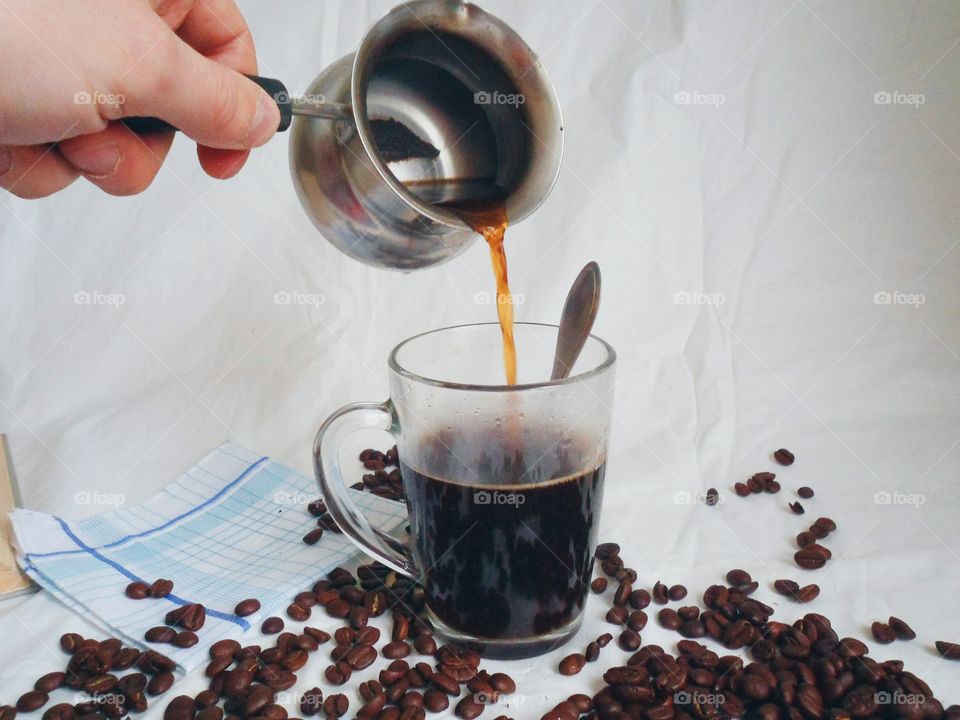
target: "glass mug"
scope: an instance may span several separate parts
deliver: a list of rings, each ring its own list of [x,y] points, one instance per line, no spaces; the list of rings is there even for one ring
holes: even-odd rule
[[[569,379],[549,381],[558,327],[520,322],[515,325],[519,375],[517,385],[503,385],[502,342],[498,323],[455,326],[425,333],[400,342],[389,355],[389,400],[350,404],[336,411],[319,427],[314,446],[314,471],[327,508],[345,534],[368,555],[423,584],[428,619],[441,639],[473,647],[489,657],[516,658],[540,654],[562,644],[579,629],[591,578],[598,530],[614,384],[615,352],[607,342],[590,335]],[[346,439],[355,432],[374,429],[388,431],[396,440],[412,535],[408,547],[370,525],[351,500],[338,460]]]

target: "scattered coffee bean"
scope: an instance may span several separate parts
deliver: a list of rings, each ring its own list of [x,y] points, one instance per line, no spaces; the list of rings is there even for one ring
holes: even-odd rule
[[[264,620],[261,626],[261,632],[265,634],[275,634],[280,632],[284,627],[284,622],[281,618],[273,616],[275,617],[269,617]]]
[[[180,648],[188,648],[196,645],[199,641],[197,634],[187,629],[176,634],[175,638],[172,640],[172,644]]]
[[[774,452],[774,459],[780,464],[784,466],[789,466],[793,464],[795,460],[795,455],[788,450],[780,448]]]
[[[888,623],[895,633],[898,639],[905,640],[911,640],[916,638],[916,634],[906,622],[894,616],[890,616]]]
[[[668,590],[668,596],[671,601],[679,601],[685,598],[688,593],[687,588],[682,585],[678,584],[670,587]]]
[[[789,596],[794,596],[800,588],[799,584],[793,580],[785,579],[781,579],[774,582],[774,587],[775,591],[782,595]]]
[[[178,633],[173,628],[166,626],[156,626],[147,630],[144,636],[145,640],[152,643],[171,643]]]
[[[134,581],[127,585],[125,589],[125,594],[128,598],[137,600],[147,598],[151,593],[151,587],[142,581]]]
[[[302,538],[303,542],[308,545],[315,545],[322,537],[324,530],[322,527],[317,527],[306,533]]]
[[[801,549],[815,543],[818,538],[810,531],[803,531],[796,536],[796,543]]]
[[[613,637],[611,633],[604,633],[597,637],[596,641],[601,648],[605,647],[612,641]]]
[[[734,486],[735,494],[741,497],[745,497],[752,493],[748,485],[742,482],[737,482]]]
[[[801,515],[805,514],[805,510],[803,507],[797,500],[788,504],[788,506],[794,514]]]
[[[677,611],[671,608],[663,608],[658,613],[657,618],[660,625],[670,630],[677,630],[683,622]]]
[[[446,693],[436,689],[431,688],[426,691],[423,697],[424,707],[432,713],[439,713],[449,708],[449,697]]]
[[[628,614],[628,612],[626,608],[618,606],[612,606],[606,615],[606,621],[613,624],[620,625],[625,624]]]
[[[897,638],[896,633],[890,625],[877,621],[872,623],[871,628],[871,633],[876,642],[883,644],[890,644]]]
[[[154,598],[163,598],[168,596],[173,590],[174,584],[171,580],[162,578],[154,581],[150,587],[150,595]]]
[[[325,715],[329,718],[339,718],[346,714],[349,708],[349,701],[346,695],[338,693],[329,696],[324,700],[322,708]]]
[[[573,653],[562,659],[559,664],[559,670],[561,674],[569,676],[579,673],[583,668],[586,662],[585,656],[579,653]]]
[[[600,647],[595,641],[591,641],[587,646],[584,652],[584,657],[587,662],[594,662],[599,659],[600,651]]]
[[[635,631],[640,631],[647,625],[648,618],[645,612],[641,610],[633,610],[628,617],[626,623],[629,628]]]
[[[62,672],[51,672],[40,677],[34,684],[34,690],[48,694],[63,686],[66,678],[66,673]]]
[[[639,649],[641,642],[641,638],[638,633],[629,629],[627,629],[622,632],[618,638],[618,643],[621,648],[628,651],[633,651]]]
[[[815,493],[813,489],[807,486],[802,486],[797,490],[797,494],[800,498],[805,499],[809,499],[813,497]]]
[[[814,526],[826,534],[821,537],[826,537],[826,535],[836,530],[837,526],[835,522],[831,519],[826,517],[822,517],[815,520]]]
[[[620,551],[620,546],[616,543],[602,543],[597,546],[595,553],[595,558],[602,560],[619,555]]]
[[[150,695],[154,696],[162,694],[169,690],[172,686],[175,678],[171,671],[165,671],[154,675],[148,683],[146,687],[146,692]]]
[[[287,607],[286,612],[290,618],[297,622],[303,622],[310,618],[311,612],[310,608],[294,603]]]
[[[739,587],[749,585],[752,581],[752,577],[747,571],[740,569],[732,569],[726,575],[727,583],[735,587]]]
[[[960,660],[960,643],[955,643],[943,641],[936,641],[935,645],[937,650],[942,657],[953,660]]]
[[[385,658],[392,659],[404,658],[410,654],[410,647],[407,642],[400,640],[395,640],[383,646],[380,652]]]
[[[711,487],[707,490],[706,494],[705,501],[708,506],[714,506],[718,504],[719,500],[719,494],[716,488]]]
[[[414,646],[418,653],[425,655],[433,655],[437,649],[437,644],[433,636],[429,635],[419,635],[414,642]]]
[[[798,589],[794,594],[794,596],[798,602],[804,603],[811,602],[819,596],[820,592],[819,586],[815,584],[810,584]]]
[[[485,707],[484,703],[477,702],[472,695],[468,695],[459,701],[455,709],[455,714],[464,720],[472,720],[480,715],[483,711]]]
[[[21,695],[16,704],[16,708],[17,712],[33,712],[46,704],[49,698],[47,694],[36,690],[32,690]]]
[[[668,601],[668,587],[659,581],[657,581],[654,586],[652,594],[653,601],[659,604],[666,604]]]

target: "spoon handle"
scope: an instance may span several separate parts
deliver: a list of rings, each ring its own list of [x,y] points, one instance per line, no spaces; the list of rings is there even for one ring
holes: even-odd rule
[[[593,325],[599,307],[601,284],[600,270],[597,262],[591,261],[581,271],[572,285],[565,302],[561,317],[551,378],[553,380],[566,378],[570,373],[583,347]]]

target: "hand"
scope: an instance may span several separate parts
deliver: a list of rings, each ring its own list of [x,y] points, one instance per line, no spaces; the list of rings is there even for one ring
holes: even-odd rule
[[[253,42],[245,22],[233,0],[0,0],[0,186],[23,198],[45,197],[67,186],[80,174],[111,195],[130,195],[144,190],[156,175],[172,143],[173,133],[136,135],[117,120],[129,116],[152,116],[164,119],[197,142],[200,165],[215,178],[230,178],[240,170],[251,148],[267,142],[280,123],[279,111],[270,97],[240,73],[256,74],[257,66]]]

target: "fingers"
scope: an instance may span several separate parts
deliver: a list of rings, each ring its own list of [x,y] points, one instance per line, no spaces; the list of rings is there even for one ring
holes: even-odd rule
[[[18,197],[32,199],[48,196],[70,185],[78,177],[78,172],[62,157],[53,145],[42,145],[7,147],[0,147],[0,186]]]
[[[251,151],[243,150],[228,150],[197,145],[197,153],[201,166],[208,175],[216,179],[228,179],[236,175],[245,164]]]
[[[127,101],[125,107],[128,114],[159,117],[177,127],[200,144],[227,149],[248,149],[263,144],[276,132],[280,121],[279,111],[274,101],[260,88],[237,72],[199,54],[178,38],[174,38],[163,52],[149,58],[146,73],[130,73],[123,81],[128,84],[125,93]]]
[[[61,156],[89,181],[109,194],[125,196],[141,192],[149,186],[159,170],[173,142],[173,133],[164,133],[137,135],[121,124],[114,122],[101,132],[77,137],[62,141],[58,145]]]
[[[252,36],[242,15],[233,0],[198,0],[177,31],[179,36],[192,47],[205,56],[241,73],[252,74],[257,72],[257,63]],[[200,163],[207,174],[218,179],[226,179],[235,176],[246,162],[249,153],[244,151],[226,150],[198,145],[197,152]]]

